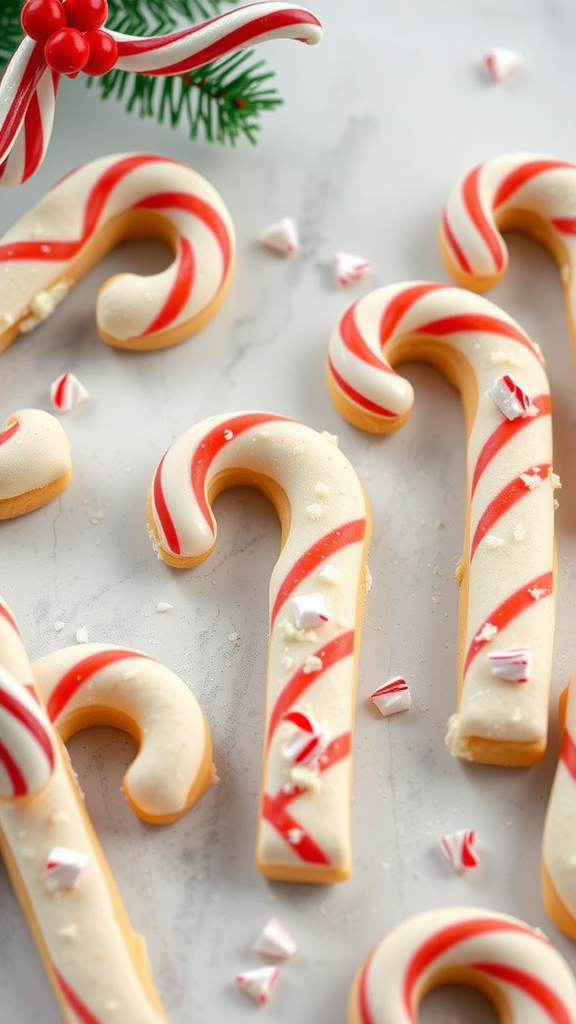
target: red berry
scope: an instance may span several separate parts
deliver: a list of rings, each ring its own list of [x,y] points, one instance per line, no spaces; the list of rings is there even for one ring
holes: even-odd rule
[[[66,26],[67,22],[66,10],[60,0],[27,0],[21,12],[21,23],[25,33],[35,41],[45,42],[54,32]]]
[[[115,39],[107,32],[99,29],[85,34],[84,38],[89,43],[90,54],[87,62],[82,69],[85,74],[92,76],[100,76],[105,74],[113,68],[118,58],[118,47]]]
[[[44,54],[47,64],[55,71],[61,74],[76,75],[85,65],[88,60],[90,51],[84,35],[75,28],[66,27],[55,32],[50,36],[45,45]]]
[[[66,0],[66,10],[68,22],[72,26],[83,32],[90,32],[99,29],[105,23],[108,13],[108,5],[107,0]]]

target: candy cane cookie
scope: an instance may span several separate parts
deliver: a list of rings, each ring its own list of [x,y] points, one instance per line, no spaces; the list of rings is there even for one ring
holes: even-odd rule
[[[41,507],[62,493],[69,485],[72,475],[69,441],[62,427],[55,417],[41,410],[25,409],[13,413],[8,419],[4,430],[0,432],[0,520],[12,518],[29,512]]]
[[[481,990],[492,1001],[500,1024],[573,1024],[576,1020],[576,982],[568,963],[542,932],[511,916],[474,907],[456,907],[433,910],[411,917],[392,930],[372,951],[356,975],[348,1003],[347,1024],[418,1024],[418,1007],[426,993],[435,987],[453,982]]]
[[[530,765],[541,757],[546,745],[554,618],[555,563],[554,548],[554,489],[559,483],[552,471],[552,441],[550,392],[541,354],[517,323],[497,307],[481,297],[453,287],[425,282],[396,284],[371,292],[346,310],[331,335],[326,379],[332,400],[344,416],[362,429],[384,433],[398,428],[408,417],[413,402],[412,386],[392,369],[390,364],[419,358],[436,364],[461,392],[467,435],[467,504],[463,554],[456,574],[460,585],[457,713],[450,719],[447,742],[452,753],[464,759],[506,765]],[[502,406],[515,416],[510,420],[502,411]]]
[[[548,914],[558,927],[576,941],[576,881],[575,876],[576,848],[576,673],[573,672],[568,685],[561,695],[560,703],[561,749],[547,808],[543,832],[540,873],[543,902]]]
[[[148,525],[159,558],[176,567],[192,566],[206,558],[216,545],[216,525],[210,502],[224,489],[242,482],[260,488],[274,503],[282,525],[282,551],[271,575],[264,760],[256,859],[258,868],[268,877],[290,881],[319,883],[343,880],[351,870],[350,831],[351,747],[360,622],[366,583],[366,553],[369,530],[369,511],[363,489],[351,465],[330,438],[296,421],[269,413],[247,412],[212,417],[191,428],[171,445],[155,471],[148,496]]]
[[[452,189],[443,212],[439,235],[440,252],[450,275],[461,285],[479,291],[490,289],[505,275],[508,262],[508,252],[500,231],[510,228],[525,231],[547,247],[559,265],[565,294],[568,321],[573,347],[576,352],[576,165],[547,156],[520,153],[496,157],[472,169]]]
[[[133,649],[91,643],[73,646],[50,653],[31,664],[35,682],[50,719],[64,742],[77,732],[92,725],[110,725],[128,732],[140,747],[139,753],[126,773],[122,788],[128,802],[140,817],[153,823],[166,823],[182,816],[197,800],[214,777],[210,731],[200,706],[183,680],[153,658]]]
[[[0,270],[3,279],[0,300],[0,350],[49,316],[78,280],[120,241],[137,238],[164,238],[176,255],[171,265],[159,273],[143,277],[133,274],[117,274],[102,285],[96,303],[96,321],[101,338],[114,347],[143,350],[167,347],[188,338],[212,317],[225,296],[233,275],[235,246],[233,225],[228,210],[213,186],[193,169],[177,161],[153,154],[129,153],[102,157],[84,164],[59,182],[0,239]]]
[[[0,805],[0,847],[11,880],[30,927],[66,1024],[107,1024],[116,1018],[124,1024],[166,1024],[166,1017],[153,986],[143,940],[132,930],[113,878],[87,814],[66,754],[44,710],[35,698],[30,682],[33,678],[13,615],[4,603],[0,602]],[[162,771],[167,763],[156,755],[163,750],[163,733],[150,718],[144,722],[141,743],[150,772]],[[5,692],[14,698],[19,689],[21,709],[19,717],[20,731],[28,730],[20,744],[14,722],[19,714],[6,706]],[[73,881],[58,881],[58,863],[72,867]],[[5,665],[23,672],[17,681]],[[96,679],[95,690],[102,700],[102,684]],[[131,780],[131,791],[135,802],[140,797]],[[172,763],[173,770],[188,770],[181,765]],[[162,806],[157,802],[156,816],[161,818]],[[174,805],[164,808],[172,817]],[[111,704],[112,712],[123,704]],[[126,663],[134,664],[133,653]],[[189,749],[182,758],[187,764]],[[156,797],[162,800],[161,786]]]
[[[94,77],[114,69],[154,76],[183,75],[236,51],[275,39],[290,38],[312,45],[320,41],[323,33],[318,19],[309,11],[296,5],[273,2],[246,5],[197,25],[161,36],[139,37],[104,29],[108,6],[102,5],[103,16],[97,18],[98,27],[86,34],[86,24],[76,24],[79,7],[69,11],[64,3],[49,10],[46,2],[44,12],[29,15],[29,4],[24,4],[22,22],[26,35],[8,65],[0,84],[0,185],[17,186],[33,175],[43,161],[49,144],[60,75],[64,73],[74,78],[81,70]],[[66,39],[67,33],[80,31],[83,43],[77,57],[71,57]],[[97,9],[86,0],[87,17],[93,20]],[[100,44],[96,54],[94,37],[107,43],[105,57]],[[49,46],[44,45],[57,30],[61,37],[55,48],[53,37]],[[67,61],[63,64],[57,51],[61,44]]]

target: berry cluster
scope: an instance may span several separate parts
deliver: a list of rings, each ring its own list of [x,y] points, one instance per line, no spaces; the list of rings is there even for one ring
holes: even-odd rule
[[[117,44],[113,37],[102,29],[108,14],[107,0],[26,0],[21,15],[22,27],[29,37],[44,45],[44,54],[47,65],[59,73],[74,77],[81,71],[92,76],[104,75],[113,68],[118,56]]]

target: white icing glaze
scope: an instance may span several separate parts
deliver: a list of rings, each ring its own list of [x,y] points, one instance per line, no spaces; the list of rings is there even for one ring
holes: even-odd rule
[[[80,729],[97,724],[117,724],[131,733],[141,748],[126,773],[122,787],[134,809],[148,821],[164,821],[181,816],[190,805],[191,795],[202,782],[206,762],[211,763],[210,733],[201,708],[185,682],[165,666],[141,652],[118,646],[91,643],[58,650],[35,661],[31,667],[38,690],[53,723],[64,741]]]
[[[450,981],[480,987],[493,1001],[501,1024],[550,1024],[554,1022],[570,1024],[576,1019],[576,981],[567,963],[543,933],[510,916],[473,907],[455,907],[428,911],[410,918],[392,930],[373,950],[359,971],[350,996],[347,1019],[350,1024],[415,1024],[419,1005],[425,993],[437,985]]]
[[[207,557],[216,542],[216,523],[208,502],[225,487],[245,481],[261,488],[275,503],[283,525],[283,546],[270,580],[269,660],[267,682],[266,749],[257,854],[258,866],[268,876],[290,880],[331,881],[346,877],[350,870],[350,742],[353,719],[359,620],[364,596],[364,568],[368,509],[362,487],[350,463],[327,437],[302,424],[267,413],[240,413],[213,417],[191,428],[170,446],[155,473],[149,493],[149,523],[152,539],[160,557],[177,566],[192,565]],[[334,738],[321,758],[319,787],[293,785],[283,747],[295,727],[282,719],[289,711],[302,711]],[[290,598],[312,592],[322,593],[331,617],[313,630],[298,629],[293,622]],[[337,570],[326,583],[321,576],[325,562]]]
[[[542,844],[542,861],[557,896],[572,923],[572,938],[576,932],[576,688],[575,677],[573,673],[568,687],[563,734],[560,755],[550,794],[544,826]],[[547,906],[548,911],[560,927],[564,927],[564,922],[558,920],[554,906]],[[543,891],[546,902],[546,886]]]
[[[0,433],[0,500],[17,498],[48,486],[63,478],[68,478],[71,472],[70,444],[66,434],[57,419],[45,411],[25,408],[14,413],[7,419],[5,430]]]
[[[522,757],[521,744],[538,744],[542,755],[546,738],[554,620],[553,583],[554,520],[553,477],[551,473],[552,443],[549,384],[539,352],[515,321],[487,300],[460,289],[422,282],[396,284],[372,292],[347,309],[331,335],[328,364],[328,381],[333,399],[345,416],[366,429],[385,431],[395,429],[410,410],[414,396],[409,382],[390,370],[390,360],[419,357],[438,364],[463,393],[467,429],[467,493],[470,506],[461,567],[465,635],[460,636],[459,709],[450,721],[447,741],[453,754],[470,759],[469,741],[474,738],[506,743],[500,763],[510,763],[510,744],[516,745],[513,757]],[[539,414],[508,422],[486,394],[495,377],[494,353],[500,361],[513,360],[515,380],[531,395]],[[533,664],[530,681],[519,688],[492,677],[487,650],[526,646],[533,647]],[[515,531],[519,522],[524,527],[523,540],[517,541]],[[504,543],[496,546],[490,540],[495,530]]]
[[[95,308],[99,331],[106,341],[119,347],[152,348],[184,340],[213,313],[228,287],[233,271],[235,242],[232,220],[219,194],[207,180],[185,164],[153,154],[126,153],[98,158],[78,168],[59,182],[0,239],[0,261],[2,272],[2,300],[0,308],[0,351],[22,328],[30,329],[97,260],[120,241],[133,237],[164,237],[175,250],[175,259],[168,268],[154,275],[119,274],[101,287]]]

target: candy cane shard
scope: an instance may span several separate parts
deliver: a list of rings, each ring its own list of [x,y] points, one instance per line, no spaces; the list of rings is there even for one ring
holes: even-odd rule
[[[347,1024],[417,1024],[418,1008],[425,994],[434,987],[452,982],[478,988],[490,999],[501,1024],[572,1024],[576,1019],[576,982],[568,963],[542,932],[511,916],[472,907],[457,907],[429,911],[411,917],[392,930],[375,946],[357,974],[349,998]]]
[[[555,565],[554,540],[554,489],[559,483],[552,471],[552,439],[550,391],[540,352],[514,320],[485,299],[453,287],[424,282],[392,285],[369,294],[345,310],[330,339],[327,373],[328,391],[344,417],[363,429],[382,433],[397,429],[408,417],[414,399],[411,385],[394,371],[390,364],[416,358],[436,363],[461,392],[467,433],[467,507],[463,555],[456,575],[461,585],[459,617],[458,686],[457,712],[449,721],[447,742],[453,755],[469,760],[507,765],[530,765],[542,756],[546,744],[554,617]],[[513,367],[515,380],[529,396],[536,412],[508,420],[486,393],[504,367]],[[489,652],[515,648],[532,649],[530,679],[520,687],[492,674]]]
[[[312,13],[296,5],[270,2],[247,5],[190,28],[156,37],[137,37],[107,30],[119,45],[116,69],[150,75],[179,75],[188,73],[234,51],[279,38],[291,38],[311,45],[319,42],[322,36],[321,25]],[[45,65],[43,46],[26,37],[15,52],[0,82],[0,185],[17,186],[34,174],[43,160],[50,141],[59,76]]]
[[[576,852],[576,693],[575,674],[573,672],[568,685],[562,693],[560,703],[561,749],[547,808],[543,831],[540,872],[543,902],[547,912],[556,925],[571,938],[576,940],[576,883],[575,874]]]
[[[59,182],[0,239],[0,271],[3,277],[0,304],[0,352],[19,334],[28,331],[44,320],[84,274],[120,241],[132,238],[164,238],[174,251],[174,262],[162,272],[144,277],[133,274],[117,274],[101,287],[95,307],[99,335],[112,346],[144,350],[172,345],[188,337],[206,323],[219,306],[233,277],[235,248],[234,229],[225,204],[210,183],[187,165],[154,154],[128,153],[99,158],[85,164]]]
[[[271,575],[269,637],[264,764],[256,858],[259,869],[270,878],[317,883],[343,880],[351,870],[350,838],[351,742],[360,623],[365,587],[365,564],[369,530],[369,511],[363,489],[350,463],[329,438],[296,421],[268,413],[247,412],[213,417],[191,428],[171,445],[155,471],[148,496],[148,522],[152,541],[161,560],[178,567],[192,566],[206,558],[216,544],[216,524],[210,504],[217,494],[228,487],[243,482],[259,487],[274,503],[282,525],[282,550]],[[302,766],[285,754],[285,747],[306,717],[330,739],[314,764]],[[291,598],[313,593],[323,594],[330,617],[313,629],[299,629],[294,622]]]
[[[143,940],[132,930],[111,873],[89,819],[65,752],[39,703],[36,716],[42,719],[55,756],[50,770],[40,789],[34,783],[26,794],[0,799],[0,847],[13,885],[26,916],[66,1024],[108,1024],[115,1016],[125,1024],[166,1024],[167,1020],[153,985]],[[8,670],[23,668],[20,681],[21,703],[33,700],[33,672],[27,660],[13,615],[4,602],[0,600],[0,674],[2,694]],[[71,682],[69,671],[67,686],[60,680],[49,692],[60,713],[63,731],[76,729],[78,720],[65,716],[81,715],[82,703],[90,704],[89,694]],[[158,740],[145,690],[141,697],[140,710],[144,709],[142,751],[150,772],[158,770]],[[29,752],[30,743],[21,746],[14,758],[28,778],[35,763]],[[101,701],[110,698],[110,683],[97,674],[93,677],[93,693]],[[50,872],[65,861],[78,869],[75,873],[54,878]],[[111,702],[111,719],[125,709],[120,695]],[[127,652],[126,665],[140,671],[135,652]],[[3,711],[0,715],[0,742],[5,743]],[[168,705],[172,683],[164,677],[157,677],[158,686],[168,682]],[[141,799],[132,779],[130,785],[135,802]],[[37,670],[44,680],[49,674],[44,663]],[[76,666],[81,677],[91,683],[82,666]],[[72,666],[73,657],[64,652],[64,660]],[[89,709],[84,720],[96,721]],[[159,692],[152,699],[158,709]],[[14,754],[11,737],[6,745]],[[173,817],[174,804],[166,808]],[[118,664],[122,654],[114,652]],[[122,690],[126,681],[117,681]]]
[[[92,725],[113,725],[129,733],[140,747],[138,754],[126,773],[122,788],[129,803],[140,817],[153,823],[166,823],[182,816],[197,800],[214,777],[210,731],[202,710],[184,681],[153,658],[134,649],[92,643],[79,646],[75,645],[46,655],[33,663],[32,669],[37,687],[52,722],[64,743],[77,732]]]
[[[12,518],[32,511],[44,505],[62,493],[69,485],[72,475],[69,440],[57,419],[43,410],[25,409],[14,413],[7,419],[5,429],[0,432],[0,520]]]
[[[567,317],[573,345],[576,349],[576,175],[576,165],[547,156],[521,153],[496,157],[472,169],[452,188],[442,216],[439,237],[440,252],[449,273],[460,284],[478,291],[489,289],[505,276],[508,262],[508,252],[500,231],[510,228],[524,230],[546,246],[559,264],[565,295]]]

